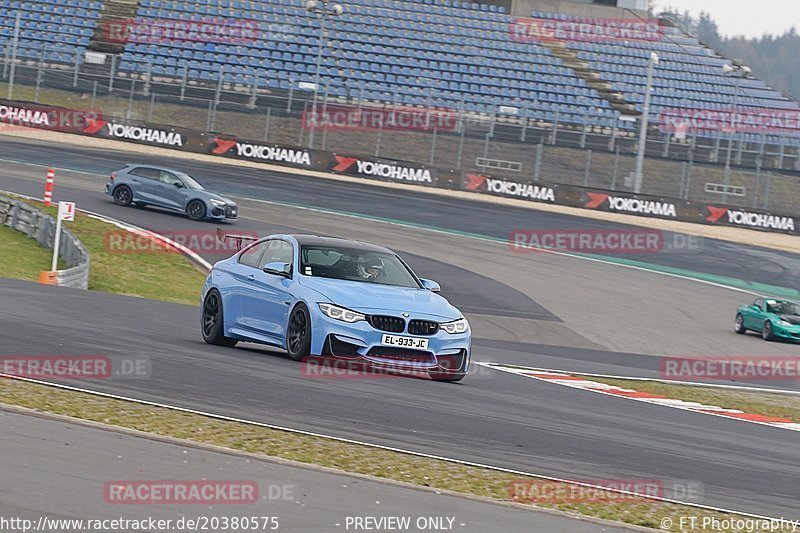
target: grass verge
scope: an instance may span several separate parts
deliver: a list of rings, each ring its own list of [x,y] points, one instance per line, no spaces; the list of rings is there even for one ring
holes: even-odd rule
[[[679,532],[680,516],[693,516],[723,519],[742,518],[738,515],[704,510],[689,506],[635,498],[626,499],[608,491],[593,491],[590,498],[554,502],[537,498],[548,490],[567,494],[573,486],[558,482],[546,482],[541,479],[375,448],[367,446],[236,422],[72,391],[0,377],[0,403],[8,404],[141,431],[273,457],[279,458],[438,489],[499,500],[529,504],[533,501],[537,507],[554,509],[646,527]],[[540,487],[541,491],[525,491],[530,486]],[[672,527],[663,527],[666,518],[672,521]]]
[[[200,292],[205,276],[181,254],[156,251],[133,253],[121,253],[110,248],[107,243],[110,236],[119,235],[122,230],[113,225],[98,220],[78,212],[74,221],[63,223],[82,243],[92,257],[88,289],[192,305],[198,305]],[[30,247],[16,249],[26,253],[11,250],[12,254],[5,254],[4,237],[0,242],[0,256],[15,258],[14,263],[35,262],[42,267],[36,270],[34,280],[38,278],[38,271],[49,269],[49,260],[40,263],[38,259],[25,257]],[[0,268],[0,275],[20,279],[32,279],[19,274],[17,268],[9,268],[4,260]],[[20,199],[54,216],[58,213],[55,206],[48,208],[37,202]],[[23,234],[9,229],[22,239],[29,240]],[[33,246],[39,246],[32,239]],[[49,255],[49,251],[45,249],[45,255]]]
[[[28,237],[22,233],[0,224],[0,255],[3,259],[0,274],[6,277],[31,281],[38,281],[39,271],[49,270],[52,258],[52,251],[41,245],[35,240]],[[63,261],[59,259],[59,268],[63,268]]]

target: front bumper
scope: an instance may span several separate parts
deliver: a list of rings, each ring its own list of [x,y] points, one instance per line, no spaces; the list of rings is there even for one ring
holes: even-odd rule
[[[384,331],[375,328],[366,321],[348,323],[330,318],[318,311],[312,318],[312,341],[311,354],[332,357],[336,359],[367,362],[374,365],[403,369],[430,371],[451,371],[465,374],[468,370],[471,359],[471,335],[469,331],[461,334],[450,334],[440,330],[432,335],[413,335],[408,333],[408,322],[415,319],[431,320],[430,317],[409,317],[403,332]],[[397,347],[382,344],[383,334],[428,339],[428,348],[424,350]]]
[[[784,326],[779,326],[773,322],[773,333],[776,338],[778,338],[795,342],[800,342],[800,325]]]
[[[234,220],[238,218],[238,206],[229,204],[222,207],[219,207],[212,204],[208,206],[208,217],[216,219],[227,219]]]

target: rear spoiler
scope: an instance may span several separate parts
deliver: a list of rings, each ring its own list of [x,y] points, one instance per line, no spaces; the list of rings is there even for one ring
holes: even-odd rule
[[[217,228],[216,235],[218,240],[223,243],[228,240],[232,240],[236,244],[237,251],[242,249],[243,244],[246,242],[251,242],[259,240],[259,237],[255,236],[227,234],[223,229]]]

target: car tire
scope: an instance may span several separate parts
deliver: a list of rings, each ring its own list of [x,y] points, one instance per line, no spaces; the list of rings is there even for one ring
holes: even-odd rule
[[[204,341],[209,344],[230,347],[237,345],[237,340],[224,336],[224,326],[222,298],[216,289],[212,289],[206,296],[203,305],[201,323],[201,330]]]
[[[764,324],[762,331],[762,338],[766,341],[771,341],[775,339],[771,322],[767,320]]]
[[[289,355],[292,360],[299,361],[310,355],[311,343],[311,325],[310,314],[307,307],[301,303],[293,309],[288,321],[286,337],[286,348]]]
[[[131,189],[126,185],[118,185],[114,190],[112,196],[114,203],[121,206],[129,206],[132,202],[133,198],[133,194]]]
[[[206,216],[207,209],[205,205],[202,201],[198,200],[193,200],[187,205],[186,212],[188,217],[193,220],[203,220]]]
[[[747,332],[747,328],[744,327],[743,322],[743,315],[737,313],[736,317],[734,327],[735,332],[739,334],[744,334]]]

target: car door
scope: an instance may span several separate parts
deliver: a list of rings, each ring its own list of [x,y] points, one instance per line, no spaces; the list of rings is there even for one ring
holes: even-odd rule
[[[250,267],[243,280],[244,284],[241,307],[243,325],[247,329],[260,336],[266,341],[283,347],[285,343],[285,333],[290,309],[295,300],[293,293],[296,283],[293,278],[294,270],[294,248],[290,242],[280,239],[271,239],[268,243],[265,251],[261,257],[257,268]],[[263,268],[268,264],[275,262],[288,263],[292,266],[292,278],[264,272]]]
[[[157,187],[157,194],[161,200],[163,206],[173,209],[183,211],[185,207],[187,195],[187,190],[185,185],[174,173],[164,170],[159,170],[159,181]]]
[[[157,190],[159,175],[159,170],[148,167],[136,167],[128,171],[135,199],[156,205],[160,205],[155,196]]]
[[[242,312],[243,293],[250,288],[248,277],[253,276],[270,241],[262,241],[253,244],[242,251],[238,256],[235,262],[226,263],[224,267],[227,273],[231,278],[231,282],[227,284],[223,295],[225,306],[225,322],[236,328],[252,330]]]
[[[765,303],[763,299],[756,299],[749,307],[745,309],[743,313],[744,325],[747,328],[756,331],[761,331],[763,326],[764,312],[764,307]]]

